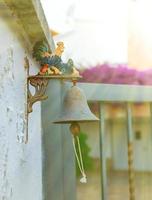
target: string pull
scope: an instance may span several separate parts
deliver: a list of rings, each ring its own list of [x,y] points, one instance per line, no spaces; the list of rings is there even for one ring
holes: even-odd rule
[[[80,137],[76,136],[76,140],[73,135],[73,145],[76,158],[78,165],[79,168],[82,175],[81,179],[80,180],[81,183],[87,183],[87,179],[84,168],[82,156],[81,148],[79,138]],[[78,146],[78,151],[77,153],[76,146],[75,142],[77,142]],[[79,155],[78,157],[78,153],[79,151]],[[79,157],[80,155],[80,159]]]

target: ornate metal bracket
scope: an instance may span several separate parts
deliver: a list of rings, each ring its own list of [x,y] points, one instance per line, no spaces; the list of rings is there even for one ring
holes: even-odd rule
[[[69,80],[73,82],[77,81],[82,76],[74,76],[68,75],[60,76],[62,75],[56,76],[46,76],[37,75],[33,76],[29,76],[28,78],[27,91],[28,94],[27,95],[28,99],[27,104],[27,112],[30,113],[33,111],[32,107],[35,102],[45,100],[49,97],[45,95],[49,80],[52,79],[65,80]],[[29,88],[29,85],[33,86],[35,88],[35,92],[36,93],[32,94]]]
[[[28,91],[27,89],[28,95],[28,100],[27,105],[28,113],[31,113],[33,111],[32,107],[35,102],[45,100],[49,97],[45,95],[46,90],[49,80],[44,78],[39,78],[35,76],[36,77],[29,78],[28,81]],[[34,96],[31,92],[29,88],[29,84],[33,86],[35,89],[35,91]]]

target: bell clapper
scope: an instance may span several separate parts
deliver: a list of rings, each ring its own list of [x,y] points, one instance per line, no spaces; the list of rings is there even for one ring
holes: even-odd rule
[[[80,180],[81,183],[87,183],[87,179],[84,168],[82,155],[80,143],[79,138],[80,128],[79,124],[75,122],[76,123],[72,123],[70,127],[70,130],[73,136],[73,145],[76,158],[78,165],[79,168],[82,175],[82,178]],[[76,143],[75,145],[76,141],[78,145],[78,151],[77,153],[76,147]],[[79,157],[78,155],[79,153]]]
[[[72,80],[73,86],[76,86],[77,82],[76,78],[75,80]]]
[[[70,130],[73,136],[78,136],[80,132],[80,126],[77,122],[73,122],[70,127]]]

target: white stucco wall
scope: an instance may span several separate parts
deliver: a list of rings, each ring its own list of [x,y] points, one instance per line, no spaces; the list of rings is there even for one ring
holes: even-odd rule
[[[40,106],[39,104],[35,105],[33,113],[29,117],[29,143],[27,144],[21,143],[17,140],[17,136],[21,141],[25,134],[26,126],[25,113],[26,91],[26,71],[24,68],[24,57],[27,55],[30,60],[33,72],[37,70],[37,66],[28,56],[15,35],[7,26],[1,18],[0,21],[0,200],[42,200],[42,184],[41,180],[42,178],[41,159],[42,161],[41,152],[41,129]]]

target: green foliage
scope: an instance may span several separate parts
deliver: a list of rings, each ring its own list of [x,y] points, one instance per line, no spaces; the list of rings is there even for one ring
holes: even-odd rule
[[[85,171],[88,171],[92,169],[93,167],[93,160],[90,156],[89,154],[91,150],[88,144],[87,143],[88,136],[84,133],[82,131],[79,135],[79,137],[81,148],[83,160],[84,166]],[[80,174],[80,171],[78,166],[76,163],[76,168],[77,176],[81,175]],[[76,142],[76,149],[78,153],[78,146]]]

